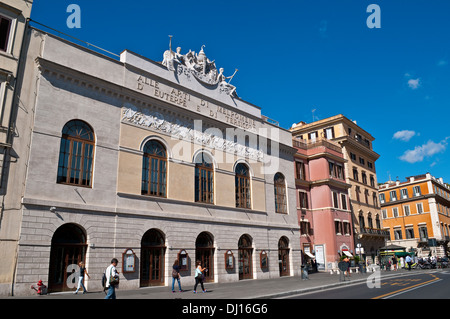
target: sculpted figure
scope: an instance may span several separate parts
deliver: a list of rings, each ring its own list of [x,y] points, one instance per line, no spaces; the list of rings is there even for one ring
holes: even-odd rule
[[[168,68],[169,70],[173,70],[171,68],[172,63],[173,65],[173,60],[175,57],[175,53],[171,50],[166,50],[163,55],[163,60],[162,64]]]
[[[183,72],[189,79],[191,74],[200,81],[209,85],[214,85],[219,84],[219,90],[231,96],[236,95],[236,87],[230,84],[231,81],[239,70],[235,70],[234,74],[228,77],[224,75],[224,70],[222,67],[218,72],[215,61],[210,61],[206,56],[204,49],[205,45],[202,45],[200,52],[197,54],[191,50],[184,56],[181,52],[181,48],[177,47],[176,52],[172,51],[172,36],[170,36],[170,43],[169,50],[165,51],[162,63],[169,71],[175,71],[176,66],[175,62],[180,63],[177,71],[180,76]]]
[[[232,96],[235,94],[236,88],[236,87],[230,84],[231,81],[235,75],[237,73],[238,69],[236,69],[233,75],[228,77],[227,77],[223,74],[224,70],[225,69],[221,68],[219,69],[218,80],[223,89],[227,91],[228,94]],[[227,83],[226,80],[229,79],[229,80]]]

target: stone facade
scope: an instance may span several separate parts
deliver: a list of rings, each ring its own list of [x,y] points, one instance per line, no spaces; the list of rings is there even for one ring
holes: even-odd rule
[[[0,48],[0,199],[2,203],[0,210],[0,260],[0,295],[7,295],[11,293],[13,278],[17,261],[16,255],[21,221],[20,203],[23,192],[23,183],[17,181],[23,181],[25,172],[22,159],[17,155],[27,148],[25,145],[23,150],[20,146],[14,144],[14,138],[17,132],[15,122],[15,110],[20,103],[19,94],[19,80],[23,71],[19,62],[23,46],[23,39],[27,21],[30,16],[33,0],[1,0],[0,5],[0,17],[2,28],[0,43],[3,44]]]
[[[122,254],[131,248],[136,257],[135,272],[121,274],[121,289],[134,289],[148,285],[171,285],[172,264],[182,250],[187,253],[187,268],[181,272],[183,288],[190,289],[194,282],[195,263],[204,248],[197,241],[203,235],[211,239],[213,245],[208,247],[211,281],[220,282],[278,277],[282,275],[298,276],[300,269],[300,252],[293,159],[295,153],[290,132],[266,121],[259,108],[239,98],[235,92],[221,90],[218,84],[206,84],[190,76],[185,66],[172,61],[171,68],[129,51],[122,52],[119,60],[107,57],[36,29],[30,29],[27,38],[27,52],[21,94],[24,109],[19,109],[17,119],[19,134],[18,145],[31,145],[21,153],[26,176],[21,209],[20,239],[17,250],[18,258],[13,285],[15,296],[34,293],[29,286],[41,279],[55,291],[72,289],[70,263],[55,262],[57,248],[72,259],[69,250],[74,249],[73,263],[84,260],[91,278],[87,283],[88,290],[99,290],[101,276],[113,257],[119,259],[119,271],[123,265]],[[92,129],[95,141],[92,165],[92,179],[87,185],[59,182],[64,127],[73,120],[85,123]],[[166,150],[166,169],[164,196],[142,195],[144,147],[148,141],[155,141]],[[196,201],[196,157],[202,152],[212,159],[213,194],[209,203]],[[249,170],[249,207],[237,207],[236,168],[240,162]],[[145,247],[149,232],[160,234],[162,241],[160,248]],[[149,251],[161,253],[157,268],[149,265],[145,260]],[[275,196],[275,175],[284,176],[283,194]],[[69,242],[74,239],[58,235],[61,229],[77,233],[83,242]],[[234,268],[225,268],[225,255],[228,251],[234,255]],[[260,253],[268,254],[268,267],[261,267]],[[243,236],[249,240],[249,246],[239,248]],[[152,270],[148,281],[143,283],[143,274]],[[158,279],[151,281],[154,274]]]

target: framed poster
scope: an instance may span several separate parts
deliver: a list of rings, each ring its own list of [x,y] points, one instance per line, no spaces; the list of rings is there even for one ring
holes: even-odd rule
[[[188,270],[188,254],[186,250],[182,249],[178,254],[178,258],[180,269],[181,271],[185,271]]]
[[[136,269],[135,267],[136,261],[136,256],[132,249],[127,249],[122,255],[122,273],[134,273]]]
[[[315,253],[316,261],[318,269],[323,270],[325,269],[324,245],[317,245],[313,248],[315,248]]]
[[[234,256],[231,250],[227,250],[225,254],[225,269],[234,269]]]

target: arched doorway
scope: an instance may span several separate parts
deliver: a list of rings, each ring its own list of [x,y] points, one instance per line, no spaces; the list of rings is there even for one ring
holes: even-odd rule
[[[247,235],[242,235],[239,240],[238,245],[238,256],[239,276],[239,280],[246,279],[253,279],[252,264],[252,255],[253,251],[252,244],[252,239]]]
[[[287,238],[285,237],[281,237],[278,244],[279,266],[280,276],[288,276],[290,275],[289,270],[289,250],[290,252],[289,246],[289,242]]]
[[[210,234],[206,232],[202,232],[196,239],[196,261],[200,261],[202,266],[203,267],[208,269],[208,272],[205,272],[205,278],[208,283],[214,281],[214,245],[213,238]]]
[[[77,268],[78,263],[85,260],[87,245],[85,232],[81,228],[74,224],[67,224],[58,228],[53,235],[51,246],[49,271],[48,288],[49,292],[53,292],[68,291],[76,287],[78,275],[71,276]]]
[[[159,231],[155,229],[151,229],[145,233],[141,241],[140,284],[141,287],[164,285],[164,271],[165,241],[164,235]]]

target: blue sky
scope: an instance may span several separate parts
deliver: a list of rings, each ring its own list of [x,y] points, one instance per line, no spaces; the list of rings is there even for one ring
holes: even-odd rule
[[[239,69],[233,81],[241,98],[260,107],[263,114],[279,122],[281,127],[288,128],[295,122],[322,119],[338,114],[344,114],[375,137],[374,149],[380,156],[376,166],[378,182],[420,174],[428,172],[450,184],[450,128],[450,1],[444,0],[319,0],[311,1],[297,0],[259,1],[226,0],[206,2],[178,1],[58,0],[34,0],[32,19],[80,39],[94,44],[117,54],[126,49],[160,62],[164,51],[168,49],[169,35],[173,35],[173,47],[181,47],[184,54],[190,49],[197,52],[205,45],[205,54],[229,75]],[[81,9],[81,28],[68,28],[66,21],[70,14],[66,12],[69,4],[78,4]],[[366,21],[370,14],[366,11],[369,4],[377,4],[381,10],[381,28],[368,28]]]

